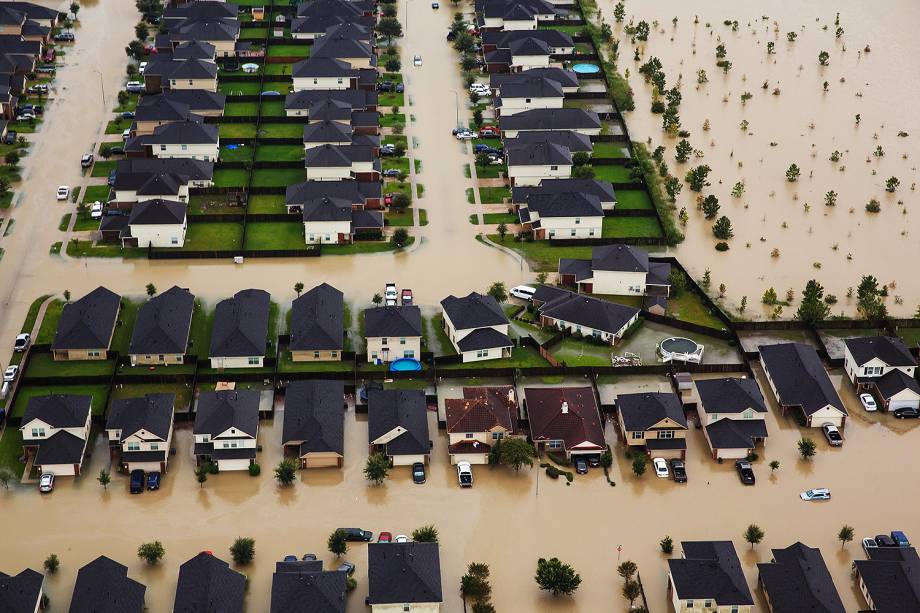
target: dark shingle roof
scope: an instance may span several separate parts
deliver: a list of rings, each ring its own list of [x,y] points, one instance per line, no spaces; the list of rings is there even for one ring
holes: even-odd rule
[[[169,100],[185,104],[194,112],[223,111],[226,103],[226,95],[222,93],[199,89],[171,89],[159,94]]]
[[[613,334],[619,333],[627,323],[639,313],[638,309],[572,292],[565,294],[541,306],[538,312],[542,315],[565,322]]]
[[[196,60],[214,60],[216,53],[216,49],[214,45],[210,43],[201,41],[191,41],[180,43],[173,51],[173,58],[183,60],[193,59]],[[214,73],[212,76],[216,76],[216,67]]]
[[[799,343],[782,343],[771,345],[763,345],[759,347],[760,356],[768,373],[776,388],[781,404],[788,406],[801,406],[806,415],[810,415],[830,404],[847,416],[847,412],[814,347]]]
[[[299,570],[295,567],[291,570],[286,570],[294,565],[278,564],[272,579],[271,602],[271,613],[344,613],[347,577],[344,572],[334,571],[307,571]]]
[[[142,584],[127,577],[127,567],[105,556],[100,556],[80,569],[77,576],[69,611],[73,613],[140,613],[145,609],[144,602],[146,587]]]
[[[648,252],[625,244],[615,244],[595,247],[592,250],[592,270],[627,272],[642,272],[647,273],[649,269]]]
[[[573,71],[565,70],[561,68],[552,67],[550,68],[534,68],[516,73],[498,73],[490,74],[490,87],[494,89],[499,89],[508,83],[524,79],[529,79],[535,77],[549,78],[557,82],[563,87],[578,87],[578,77]],[[487,32],[483,34],[484,41],[489,33]]]
[[[209,434],[213,437],[233,428],[252,437],[256,436],[258,428],[259,416],[260,392],[256,390],[224,390],[218,391],[201,392],[197,403],[194,428],[194,434]]]
[[[357,145],[340,145],[324,144],[319,146],[308,148],[305,153],[304,163],[306,167],[322,168],[343,167],[350,167],[355,162],[371,162],[376,160],[373,147]]]
[[[342,0],[313,0],[315,1],[302,3],[297,6],[297,16],[304,16],[327,15],[337,15],[348,18],[361,16],[364,11],[372,10],[372,6],[370,2]]]
[[[174,68],[168,73],[168,78],[173,79],[209,79],[216,78],[218,69],[215,62],[202,59],[184,59],[180,60],[176,58]]]
[[[236,293],[233,298],[223,300],[216,306],[209,355],[211,357],[231,357],[260,356],[265,354],[270,306],[270,295],[262,289],[246,289]]]
[[[858,365],[862,365],[870,361],[874,358],[878,358],[886,364],[895,367],[905,367],[916,366],[917,362],[901,339],[896,337],[876,336],[878,337],[860,337],[844,339],[845,344]]]
[[[591,152],[594,148],[589,136],[577,132],[566,130],[535,130],[520,132],[514,139],[505,139],[504,143],[506,149],[530,146],[539,143],[553,143],[567,148],[572,152]]]
[[[598,217],[604,215],[602,205],[597,196],[575,192],[562,193],[534,194],[528,197],[526,201],[526,210],[538,212],[541,218],[562,217]]]
[[[524,80],[507,82],[501,86],[500,93],[503,98],[522,98],[545,97],[562,98],[564,95],[561,84],[557,81],[542,77],[534,77]]]
[[[562,109],[533,109],[500,117],[499,122],[500,130],[563,130],[586,129],[599,129],[601,125],[597,113],[575,108],[564,108]]]
[[[899,369],[894,368],[881,377],[872,380],[880,393],[885,399],[890,399],[896,394],[909,389],[920,396],[920,387],[915,378],[909,376]]]
[[[161,94],[159,95],[141,97],[135,112],[135,121],[177,121],[193,119],[200,120],[198,116],[192,113],[188,104],[165,96]]]
[[[121,296],[101,286],[77,300],[64,306],[51,348],[55,350],[108,349],[120,306]]]
[[[465,352],[496,348],[512,347],[514,344],[507,335],[492,328],[478,328],[465,336],[457,342],[458,347],[461,352]]]
[[[132,207],[129,219],[129,225],[183,225],[186,219],[187,205],[181,202],[161,199],[152,199],[139,202]]]
[[[292,77],[296,78],[317,77],[335,77],[352,78],[356,77],[358,73],[357,69],[352,68],[351,63],[332,57],[311,57],[295,63],[292,67],[291,72]]]
[[[498,426],[512,433],[517,432],[518,406],[513,386],[490,386],[488,387],[463,387],[463,398],[449,398],[444,401],[447,429],[449,433],[470,432],[487,432]]]
[[[595,195],[603,202],[616,202],[616,196],[611,183],[590,179],[543,179],[538,186],[524,186],[512,188],[512,202],[522,203],[531,195],[537,193],[560,193],[577,192]]]
[[[143,396],[113,400],[111,411],[106,423],[106,429],[116,429],[121,430],[120,442],[142,430],[149,432],[164,441],[168,439],[173,423],[174,406],[176,395],[171,393],[151,393]]]
[[[206,124],[195,121],[176,121],[155,127],[153,134],[147,137],[147,144],[184,144],[188,145],[199,144],[215,144],[219,142],[218,126],[214,124]]]
[[[386,443],[386,455],[413,455],[430,453],[430,444],[426,401],[424,392],[420,390],[373,390],[368,391],[368,425],[369,443],[398,427],[402,428],[406,431]]]
[[[900,613],[920,610],[920,559],[914,547],[901,547],[885,548],[879,547],[868,549],[869,560],[856,560],[854,563],[874,606],[873,610],[879,613]]]
[[[753,449],[755,445],[753,439],[767,437],[766,422],[762,419],[756,419],[740,420],[724,418],[706,426],[707,436],[713,449]]]
[[[534,440],[564,440],[566,450],[571,450],[576,446],[586,442],[602,448],[606,445],[601,419],[593,389],[589,387],[572,387],[560,388],[548,387],[546,388],[525,388],[524,392],[531,436]]]
[[[282,445],[300,442],[300,456],[312,452],[333,452],[344,455],[344,417],[345,413],[343,409],[344,385],[343,381],[325,380],[303,380],[291,382],[286,388],[284,406],[284,419],[282,437]]]
[[[68,431],[62,430],[54,433],[47,438],[40,441],[38,450],[34,457],[34,465],[42,467],[53,465],[66,465],[81,464],[87,442],[86,440],[72,434]]]
[[[327,34],[318,39],[314,44],[312,48],[311,57],[322,58],[372,58],[373,52],[369,43],[353,39],[346,36],[336,34],[330,35]]]
[[[616,398],[616,406],[627,431],[642,431],[647,430],[664,419],[669,419],[685,429],[688,426],[680,398],[675,393],[635,393],[633,394],[619,394]]]
[[[302,205],[309,201],[325,198],[334,198],[348,199],[354,204],[364,205],[367,199],[376,199],[381,197],[382,190],[380,182],[362,181],[307,181],[288,186],[285,195],[285,202],[287,206]]]
[[[370,308],[364,311],[365,323],[365,337],[420,337],[422,332],[421,316],[419,306],[386,306]]]
[[[345,90],[303,90],[287,95],[285,99],[285,110],[306,109],[311,109],[317,104],[323,101],[335,101],[349,105],[355,110],[363,110],[370,106],[376,106],[378,99],[377,93],[358,89],[349,89]]]
[[[539,142],[520,145],[506,150],[507,161],[509,166],[514,166],[572,165],[571,151],[567,147],[553,143]]]
[[[302,220],[306,222],[352,221],[352,204],[346,199],[322,198],[303,203]]]
[[[304,125],[303,138],[303,143],[351,143],[353,130],[351,126],[337,121],[325,120],[320,120]],[[311,119],[317,119],[312,116]]]
[[[38,419],[56,429],[67,428],[78,428],[84,426],[91,409],[92,396],[86,395],[53,394],[44,396],[35,396],[29,399],[27,406],[21,421],[22,426],[26,426],[32,419]]]
[[[42,593],[43,575],[31,569],[25,569],[13,577],[0,571],[0,611],[7,613],[34,613]]]
[[[761,581],[768,596],[772,613],[844,613],[845,609],[819,549],[810,547],[798,542],[785,549],[772,549],[773,563],[761,563],[757,565]]]
[[[343,313],[344,305],[342,292],[323,282],[293,301],[292,308],[290,342],[289,347],[292,351],[315,350],[341,350],[344,344]]]
[[[442,601],[441,579],[438,543],[372,543],[368,545],[368,600],[370,604],[429,603]]]
[[[714,599],[719,606],[742,605],[753,605],[753,600],[739,560],[731,541],[685,541],[681,543],[685,558],[668,560],[670,572],[679,599]]]
[[[737,414],[749,409],[763,413],[767,411],[759,386],[754,378],[721,378],[715,379],[699,380],[695,382],[701,403],[708,413],[729,414]]]
[[[508,319],[498,302],[491,296],[472,292],[466,296],[462,297],[449,296],[441,301],[441,305],[445,313],[457,330],[508,324]]]
[[[229,564],[209,553],[202,552],[181,565],[173,610],[174,613],[242,613],[247,580],[245,576],[229,568]]]

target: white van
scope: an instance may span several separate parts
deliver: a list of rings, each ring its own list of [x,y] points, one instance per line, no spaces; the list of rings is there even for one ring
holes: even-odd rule
[[[528,301],[532,300],[535,293],[535,288],[529,286],[522,285],[511,288],[509,292],[511,296],[524,300]]]

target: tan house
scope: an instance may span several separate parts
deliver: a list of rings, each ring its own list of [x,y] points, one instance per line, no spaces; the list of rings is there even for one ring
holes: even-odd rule
[[[846,609],[843,605],[820,550],[798,542],[784,549],[772,549],[772,562],[758,564],[758,583],[766,600],[767,610],[771,613],[799,613],[807,611],[826,613],[845,613]]]
[[[757,382],[752,378],[720,378],[716,379],[697,380],[695,384],[700,402],[697,406],[699,418],[714,459],[737,459],[744,458],[753,453],[757,445],[766,443],[767,429],[765,419],[767,408]]]
[[[80,299],[64,305],[51,348],[53,359],[57,361],[98,360],[106,360],[114,332],[121,304],[121,296],[101,286]]]
[[[814,347],[801,343],[782,343],[778,344],[759,346],[760,359],[769,384],[783,413],[796,412],[801,414],[807,426],[819,428],[826,424],[831,424],[843,430],[848,413],[818,355]]]
[[[176,394],[158,393],[143,396],[114,400],[106,425],[106,432],[112,454],[118,456],[121,464],[129,471],[140,470],[165,473],[167,465],[172,439]]]
[[[323,283],[308,291],[293,301],[290,325],[290,337],[289,348],[291,352],[291,358],[294,362],[317,361],[330,361],[341,360],[344,346],[344,333],[343,320],[344,304],[342,292],[328,284]]]
[[[451,465],[463,461],[473,464],[487,464],[489,460],[489,453],[498,442],[509,437],[518,437],[522,435],[518,425],[519,409],[515,391],[512,386],[489,386],[487,387],[463,387],[463,398],[447,398],[444,402],[449,443],[449,450]]]
[[[420,359],[421,349],[422,326],[419,306],[384,306],[368,309],[364,311],[367,352],[367,362],[387,362],[401,358]]]
[[[617,422],[624,441],[631,449],[644,449],[649,456],[685,459],[687,447],[686,443],[687,421],[680,398],[674,393],[656,393],[619,394],[616,399]]]
[[[368,439],[371,453],[383,453],[393,466],[409,466],[419,462],[427,464],[430,456],[431,444],[425,395],[422,390],[393,390],[371,389],[368,394]]]
[[[754,603],[739,559],[731,541],[682,541],[681,546],[681,558],[668,559],[668,596],[675,613],[751,613],[754,609]]]
[[[442,595],[441,576],[438,543],[420,542],[400,543],[368,543],[368,594],[366,601],[372,613],[438,613],[441,609]]]
[[[80,474],[90,432],[92,411],[92,397],[87,395],[56,395],[30,397],[19,428],[22,435],[23,454],[32,458],[32,464],[43,473],[50,473],[56,476],[75,476]]]
[[[187,289],[174,286],[168,290],[151,298],[139,308],[128,351],[132,366],[141,365],[159,365],[184,364],[188,345],[195,298]]]
[[[301,380],[292,382],[286,387],[284,399],[284,422],[282,436],[282,444],[288,455],[295,455],[303,468],[342,467],[344,452],[344,385],[343,381],[323,380]]]

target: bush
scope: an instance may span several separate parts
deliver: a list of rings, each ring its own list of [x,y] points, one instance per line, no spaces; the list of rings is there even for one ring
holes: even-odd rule
[[[59,558],[56,554],[52,553],[45,560],[43,564],[44,568],[48,573],[53,575],[58,571],[60,564]]]
[[[150,565],[155,565],[162,559],[165,554],[165,549],[160,541],[155,541],[140,545],[137,552],[138,557],[142,559]]]
[[[547,465],[545,469],[547,476],[553,479],[558,479],[560,472],[556,467],[551,465]]]
[[[250,476],[255,477],[260,475],[261,469],[258,463],[253,462],[249,466],[248,470]]]
[[[357,580],[353,577],[347,577],[346,582],[346,592],[350,593],[356,589],[357,585]]]
[[[729,250],[729,246],[727,242],[723,241],[720,241],[716,243],[715,248],[717,251],[723,252]]]
[[[660,100],[657,100],[651,103],[651,112],[658,114],[664,113],[666,107],[664,102]]]
[[[251,563],[255,554],[254,539],[245,537],[238,537],[230,548],[231,556],[235,563],[241,565],[245,565]]]
[[[571,461],[563,455],[553,452],[548,452],[547,455],[553,462],[562,466],[571,466]]]

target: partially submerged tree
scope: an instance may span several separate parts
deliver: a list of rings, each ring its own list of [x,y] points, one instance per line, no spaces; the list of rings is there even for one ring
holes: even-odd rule
[[[535,455],[535,450],[532,444],[522,438],[512,438],[503,439],[500,448],[499,458],[501,463],[510,466],[517,472],[524,466],[532,467]]]
[[[345,530],[340,528],[332,532],[327,539],[327,545],[329,552],[333,554],[338,558],[345,554],[347,550],[347,536]]]
[[[581,578],[575,571],[573,567],[560,561],[555,557],[548,560],[543,558],[538,559],[535,580],[540,589],[549,591],[555,596],[562,594],[571,595],[577,590],[581,582]]]
[[[437,543],[439,534],[437,528],[433,525],[428,524],[415,529],[412,533],[412,539],[414,542]]]
[[[750,543],[752,548],[761,542],[765,535],[764,531],[760,527],[755,524],[750,524],[745,531],[743,536],[746,542]]]
[[[815,280],[813,279],[808,281],[804,290],[802,301],[796,313],[796,317],[807,324],[812,325],[827,318],[830,312],[830,306],[825,303],[823,299],[824,295],[824,288]]]
[[[364,472],[366,479],[373,482],[377,485],[381,484],[387,477],[389,472],[389,460],[382,452],[376,452],[368,456]]]
[[[165,556],[165,549],[160,541],[154,541],[152,542],[144,543],[139,546],[137,553],[139,558],[143,559],[148,565],[155,565]]]
[[[230,548],[231,557],[237,565],[245,565],[251,563],[254,558],[255,552],[255,543],[254,539],[246,537],[238,537],[234,542]]]

